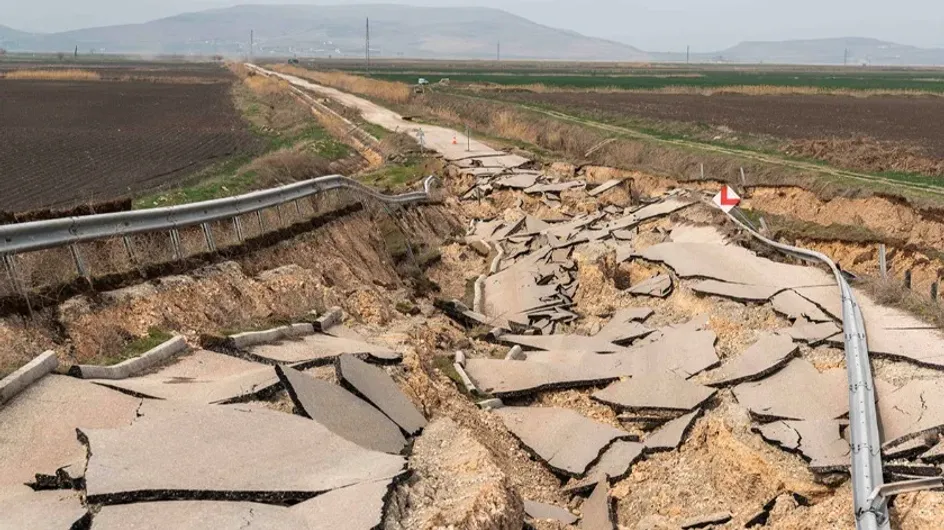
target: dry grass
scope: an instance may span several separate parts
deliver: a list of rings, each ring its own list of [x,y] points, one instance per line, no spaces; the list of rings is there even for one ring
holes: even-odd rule
[[[875,277],[869,277],[856,286],[863,289],[876,303],[901,309],[918,317],[923,320],[944,330],[944,304],[939,300],[933,300],[928,296],[919,294],[905,288],[901,282],[894,280],[885,280]]]
[[[617,86],[599,87],[564,87],[539,83],[517,85],[471,84],[467,88],[474,91],[486,92],[525,91],[535,93],[652,93],[672,95],[701,95],[708,96],[722,94],[733,94],[759,96],[784,95],[836,95],[854,97],[887,96],[903,96],[907,97],[922,96],[944,97],[944,93],[913,89],[852,89],[806,86],[750,85],[736,85],[716,87],[681,86],[670,86],[647,89],[622,88]]]
[[[86,70],[72,69],[65,69],[61,70],[15,70],[6,73],[3,77],[7,79],[22,80],[64,80],[87,81],[94,81],[101,80],[101,75],[96,72]]]
[[[408,102],[413,94],[410,87],[402,83],[372,79],[340,72],[327,72],[315,71],[286,65],[273,66],[274,70],[308,79],[321,84],[349,92],[400,104]]]
[[[308,151],[292,148],[288,148],[273,152],[256,159],[248,166],[247,170],[255,172],[257,176],[256,180],[260,187],[266,188],[290,183],[322,176],[330,173],[330,162]]]

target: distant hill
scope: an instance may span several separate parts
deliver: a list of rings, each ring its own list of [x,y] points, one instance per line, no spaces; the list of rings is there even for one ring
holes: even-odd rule
[[[868,38],[850,37],[841,38],[771,42],[744,42],[717,54],[727,60],[753,63],[830,64],[887,65],[937,65],[944,64],[944,49],[926,49]]]
[[[31,34],[13,29],[6,26],[0,25],[0,48],[9,49],[15,49],[22,43],[24,43],[32,38]]]
[[[52,52],[78,49],[122,53],[187,54],[244,54],[248,53],[250,29],[254,31],[256,55],[359,56],[364,55],[365,19],[370,16],[372,53],[379,57],[450,58],[483,59],[495,57],[499,41],[503,58],[534,59],[641,61],[648,58],[647,54],[629,45],[582,35],[574,32],[547,27],[497,9],[479,8],[444,8],[383,5],[331,6],[280,6],[246,5],[236,7],[183,14],[146,23],[85,29],[53,34],[20,34],[9,40],[17,42],[10,50]]]

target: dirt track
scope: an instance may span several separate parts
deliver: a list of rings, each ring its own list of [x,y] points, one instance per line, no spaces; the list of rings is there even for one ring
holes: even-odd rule
[[[172,183],[216,160],[253,149],[256,142],[237,114],[228,95],[228,83],[177,84],[137,82],[0,80],[0,115],[4,116],[0,130],[0,173],[4,190],[0,197],[0,210],[17,211],[54,206],[65,207],[92,201],[108,200]]]

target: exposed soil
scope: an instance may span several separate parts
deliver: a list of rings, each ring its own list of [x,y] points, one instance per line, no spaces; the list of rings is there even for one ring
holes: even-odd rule
[[[92,81],[41,81],[0,79],[0,115],[4,116],[0,130],[0,167],[5,191],[0,197],[0,210],[17,211],[49,207],[64,207],[122,197],[171,183],[217,160],[256,149],[257,142],[237,113],[229,96],[229,83],[171,83]]]
[[[930,97],[889,97],[879,96],[864,98],[837,96],[754,96],[730,94],[718,94],[710,96],[692,95],[624,93],[558,93],[532,94],[512,96],[517,101],[565,107],[585,112],[639,116],[651,119],[708,124],[717,127],[725,126],[733,131],[768,135],[779,138],[798,139],[870,137],[882,141],[898,142],[925,149],[931,156],[944,157],[944,101]]]
[[[866,138],[844,139],[793,140],[783,150],[788,155],[821,160],[840,167],[869,172],[902,172],[936,176],[944,176],[944,159],[929,156],[919,148],[898,145],[893,142],[881,142]]]

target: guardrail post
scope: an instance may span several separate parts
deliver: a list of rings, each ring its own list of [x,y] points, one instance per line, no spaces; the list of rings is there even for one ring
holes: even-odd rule
[[[211,228],[208,223],[202,223],[201,225],[204,235],[207,246],[208,252],[216,252],[217,248],[216,247]]]
[[[182,260],[182,254],[180,246],[180,242],[179,233],[176,228],[170,230],[171,241],[174,254],[174,259],[178,260]]]
[[[14,290],[18,294],[24,298],[31,318],[33,317],[33,312],[27,289],[20,284],[16,267],[15,255],[9,254],[3,254],[3,261]]]
[[[133,247],[133,244],[129,236],[123,236],[123,243],[129,259],[132,265],[136,265],[136,260]]]
[[[89,277],[87,269],[81,254],[80,250],[76,244],[71,244],[69,247],[76,266],[78,272],[81,277],[88,279]]]
[[[705,178],[704,164],[702,163],[700,163],[700,176],[701,180],[704,180]]]
[[[882,279],[887,279],[887,267],[886,248],[886,244],[879,244],[879,269]]]
[[[296,214],[300,220],[302,216],[299,202],[297,199],[293,201],[295,206]]]
[[[280,204],[276,206],[277,217],[278,219],[278,224],[280,228],[284,227],[285,223],[284,222],[282,211],[282,205]]]
[[[234,228],[237,238],[238,242],[243,242],[243,236],[242,228],[240,220],[238,216],[233,217]]]
[[[262,212],[261,210],[257,210],[256,215],[260,231],[260,235],[265,232],[265,224],[263,219]]]

